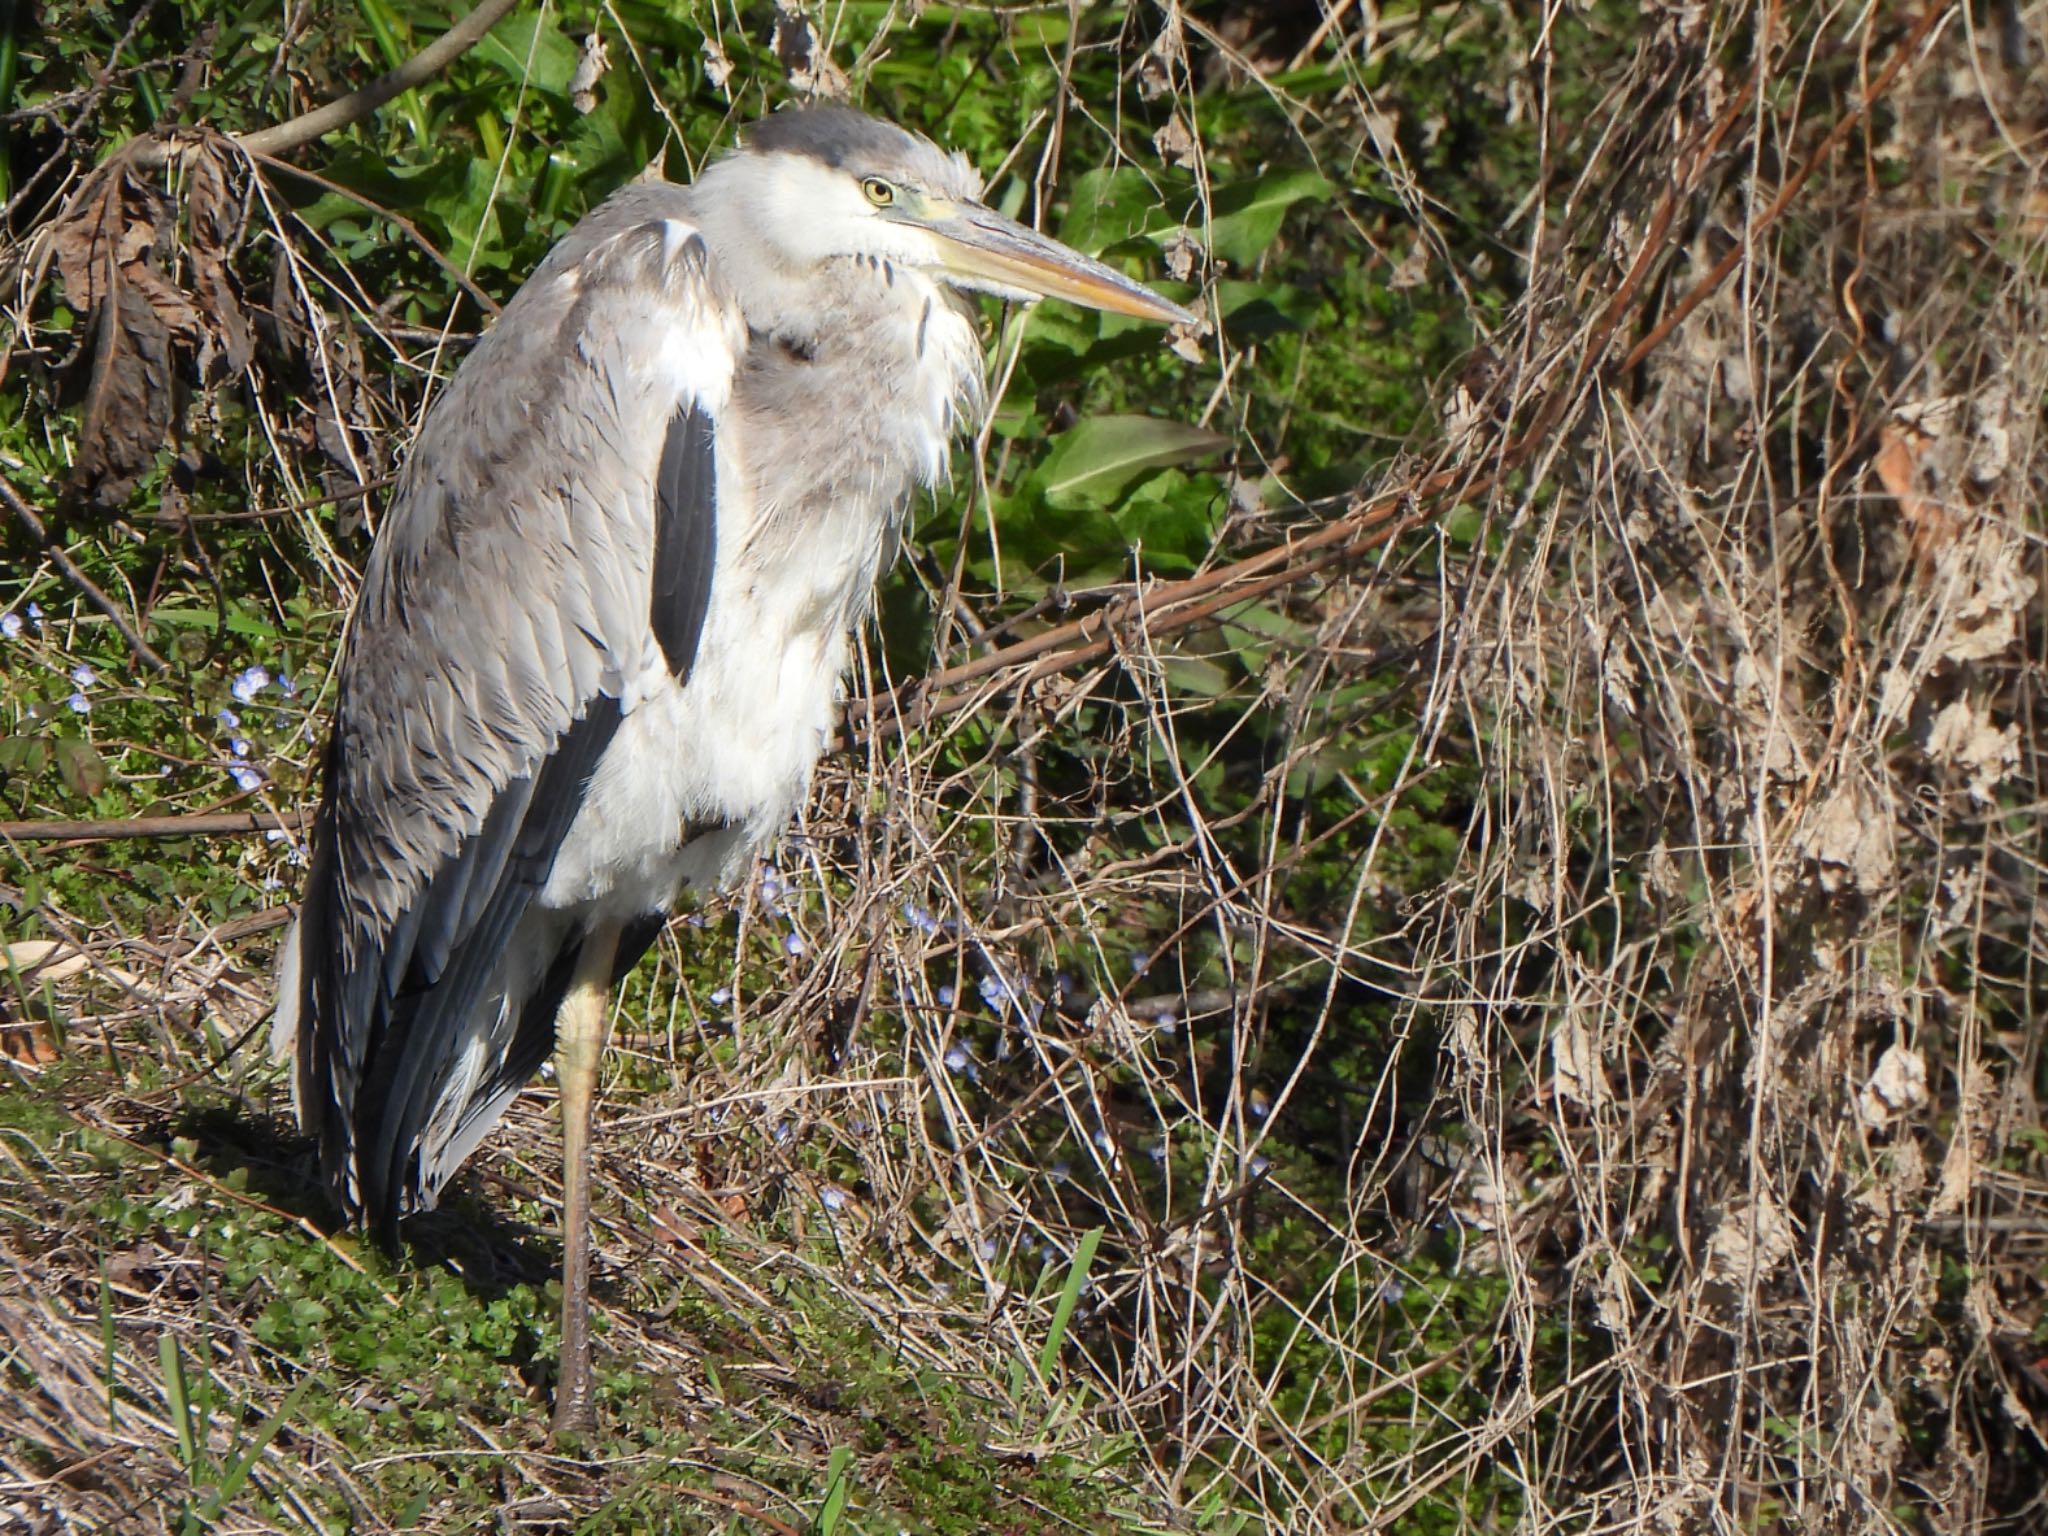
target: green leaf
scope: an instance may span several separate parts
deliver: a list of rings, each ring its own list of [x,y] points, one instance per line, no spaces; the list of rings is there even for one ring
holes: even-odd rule
[[[1110,415],[1088,418],[1060,436],[1032,476],[1032,482],[1050,505],[1071,507],[1106,506],[1136,477],[1147,471],[1185,463],[1227,447],[1228,437],[1180,421],[1132,415]]]
[[[28,777],[40,774],[49,763],[49,747],[46,739],[38,736],[15,735],[0,739],[0,770],[18,772]]]
[[[542,25],[540,12],[515,12],[490,30],[476,46],[476,55],[500,68],[515,80],[524,78],[534,90],[556,97],[565,97],[581,54],[576,44],[554,27]]]
[[[1038,1361],[1040,1377],[1049,1382],[1058,1360],[1067,1328],[1103,1235],[1103,1229],[1095,1228],[1082,1235],[1078,1243]]]
[[[1182,656],[1170,656],[1163,659],[1162,665],[1168,681],[1175,691],[1212,699],[1224,697],[1237,681],[1226,668],[1205,658]]]
[[[1132,237],[1162,233],[1178,227],[1179,221],[1167,212],[1160,192],[1137,167],[1125,166],[1117,168],[1099,168],[1084,173],[1073,182],[1068,208],[1059,230],[1059,239],[1091,256]]]
[[[1333,184],[1312,170],[1290,170],[1220,188],[1214,196],[1207,235],[1212,253],[1241,267],[1252,266],[1276,238],[1290,209],[1302,201],[1327,202],[1335,191]]]
[[[827,1470],[828,1493],[815,1525],[819,1536],[835,1536],[850,1498],[853,1451],[849,1446],[835,1446],[830,1454]]]
[[[82,799],[90,799],[106,788],[109,778],[107,766],[100,754],[87,742],[78,738],[60,738],[55,744],[56,765],[61,780],[71,793]]]

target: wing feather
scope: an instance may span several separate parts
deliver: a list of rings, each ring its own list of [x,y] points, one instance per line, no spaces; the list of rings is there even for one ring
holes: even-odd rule
[[[553,1028],[507,988],[546,991],[559,956],[506,956],[620,720],[625,682],[655,649],[686,673],[708,604],[713,553],[716,427],[747,339],[743,319],[687,223],[688,191],[659,183],[618,193],[560,244],[511,303],[429,412],[367,568],[346,651],[309,883],[288,968],[297,992],[281,1006],[280,1031],[296,1029],[300,1118],[319,1137],[329,1178],[350,1214],[367,1214],[388,1243],[399,1216],[437,1194],[451,1137],[473,1146],[479,1115],[503,1106],[506,1072],[530,1073],[547,1052]]]

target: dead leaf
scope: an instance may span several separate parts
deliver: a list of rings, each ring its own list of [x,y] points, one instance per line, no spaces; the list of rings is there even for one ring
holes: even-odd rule
[[[1961,698],[1941,709],[1931,723],[1925,750],[1934,762],[1959,767],[1967,774],[1967,788],[1973,800],[1986,806],[1995,802],[1995,787],[2018,769],[2021,757],[2017,726],[1994,727],[1988,712]]]
[[[1800,834],[1798,848],[1818,866],[1819,884],[1828,893],[1851,889],[1874,894],[1889,885],[1894,867],[1891,816],[1857,789],[1846,786],[1837,790],[1814,814]]]
[[[171,260],[179,245],[177,208],[161,187],[119,155],[90,177],[39,235],[84,334],[94,342],[75,462],[66,482],[67,493],[107,509],[122,505],[173,432],[178,406],[179,373],[174,348],[191,352],[202,379],[240,371],[254,354],[250,328],[235,289],[230,259],[239,241],[243,209],[229,185],[226,142],[208,139],[185,154],[187,214],[183,248],[188,263],[189,291],[171,276]]]
[[[577,65],[570,79],[568,90],[572,106],[579,114],[588,115],[596,110],[599,103],[595,87],[609,69],[607,47],[600,33],[594,30],[585,37]],[[704,45],[708,51],[715,45],[707,38]],[[728,62],[726,68],[729,75],[731,66]],[[714,86],[723,81],[713,81]]]
[[[662,1241],[678,1247],[696,1249],[701,1247],[701,1229],[694,1223],[681,1216],[667,1202],[659,1202],[652,1209],[651,1235]]]
[[[1925,1061],[1919,1054],[1895,1042],[1885,1050],[1857,1099],[1857,1116],[1867,1128],[1878,1129],[1886,1127],[1897,1117],[1923,1108],[1929,1102],[1928,1077]]]
[[[1184,73],[1186,66],[1185,45],[1178,19],[1169,14],[1160,34],[1142,56],[1138,64],[1137,81],[1140,98],[1148,102],[1158,100],[1174,92],[1177,73]]]
[[[1598,1109],[1612,1097],[1601,1066],[1597,1040],[1581,1018],[1573,1014],[1551,1038],[1551,1050],[1555,1090],[1559,1098],[1569,1100],[1589,1109]]]
[[[735,66],[719,42],[714,37],[706,36],[701,44],[706,82],[714,89],[724,91],[734,72]]]
[[[1884,490],[1893,498],[1907,527],[1914,560],[1924,566],[1940,548],[1952,542],[1960,526],[1959,520],[1922,488],[1923,464],[1936,439],[1905,420],[1892,420],[1880,429],[1878,450],[1872,464]]]
[[[1192,168],[1199,164],[1198,143],[1183,117],[1176,111],[1165,125],[1153,135],[1154,148],[1166,163]]]
[[[850,82],[821,45],[812,22],[799,10],[779,4],[775,7],[770,45],[785,69],[791,86],[808,96],[841,99],[848,95]]]
[[[239,374],[254,354],[249,324],[241,304],[230,263],[242,235],[244,209],[230,186],[223,147],[209,140],[188,161],[185,248],[191,264],[192,284],[204,324],[200,370],[202,377]]]
[[[1732,1284],[1743,1284],[1753,1276],[1759,1282],[1795,1251],[1797,1233],[1788,1215],[1767,1190],[1758,1190],[1755,1200],[1733,1203],[1724,1212],[1708,1242],[1706,1270],[1709,1278]]]

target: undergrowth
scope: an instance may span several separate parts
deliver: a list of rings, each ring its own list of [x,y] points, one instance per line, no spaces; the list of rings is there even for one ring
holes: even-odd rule
[[[0,1518],[34,1530],[1985,1531],[2027,1528],[2045,1471],[2038,1030],[2041,289],[2042,6],[1920,12],[1374,5],[656,7],[627,0],[525,9],[378,113],[271,160],[235,142],[401,63],[451,18],[391,1],[232,14],[193,0],[104,9],[52,0],[14,14],[0,66],[9,338],[0,380],[7,564],[0,576],[0,911],[9,965],[0,1010]],[[745,887],[678,918],[622,992],[599,1119],[599,1438],[546,1444],[558,1298],[553,1089],[538,1081],[393,1263],[334,1225],[261,1038],[344,615],[389,482],[437,378],[581,212],[653,162],[680,179],[773,105],[840,92],[963,151],[990,176],[990,201],[1197,304],[1213,325],[1200,350],[1059,306],[987,314],[995,408],[891,573],[814,803]]]

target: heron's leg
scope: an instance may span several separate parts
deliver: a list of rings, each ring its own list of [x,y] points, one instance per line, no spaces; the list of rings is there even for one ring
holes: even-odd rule
[[[560,1359],[553,1432],[586,1434],[594,1429],[589,1324],[589,1256],[590,1134],[593,1102],[607,1026],[614,959],[619,937],[617,926],[603,926],[586,937],[557,1019],[557,1071],[563,1121],[563,1292]]]

